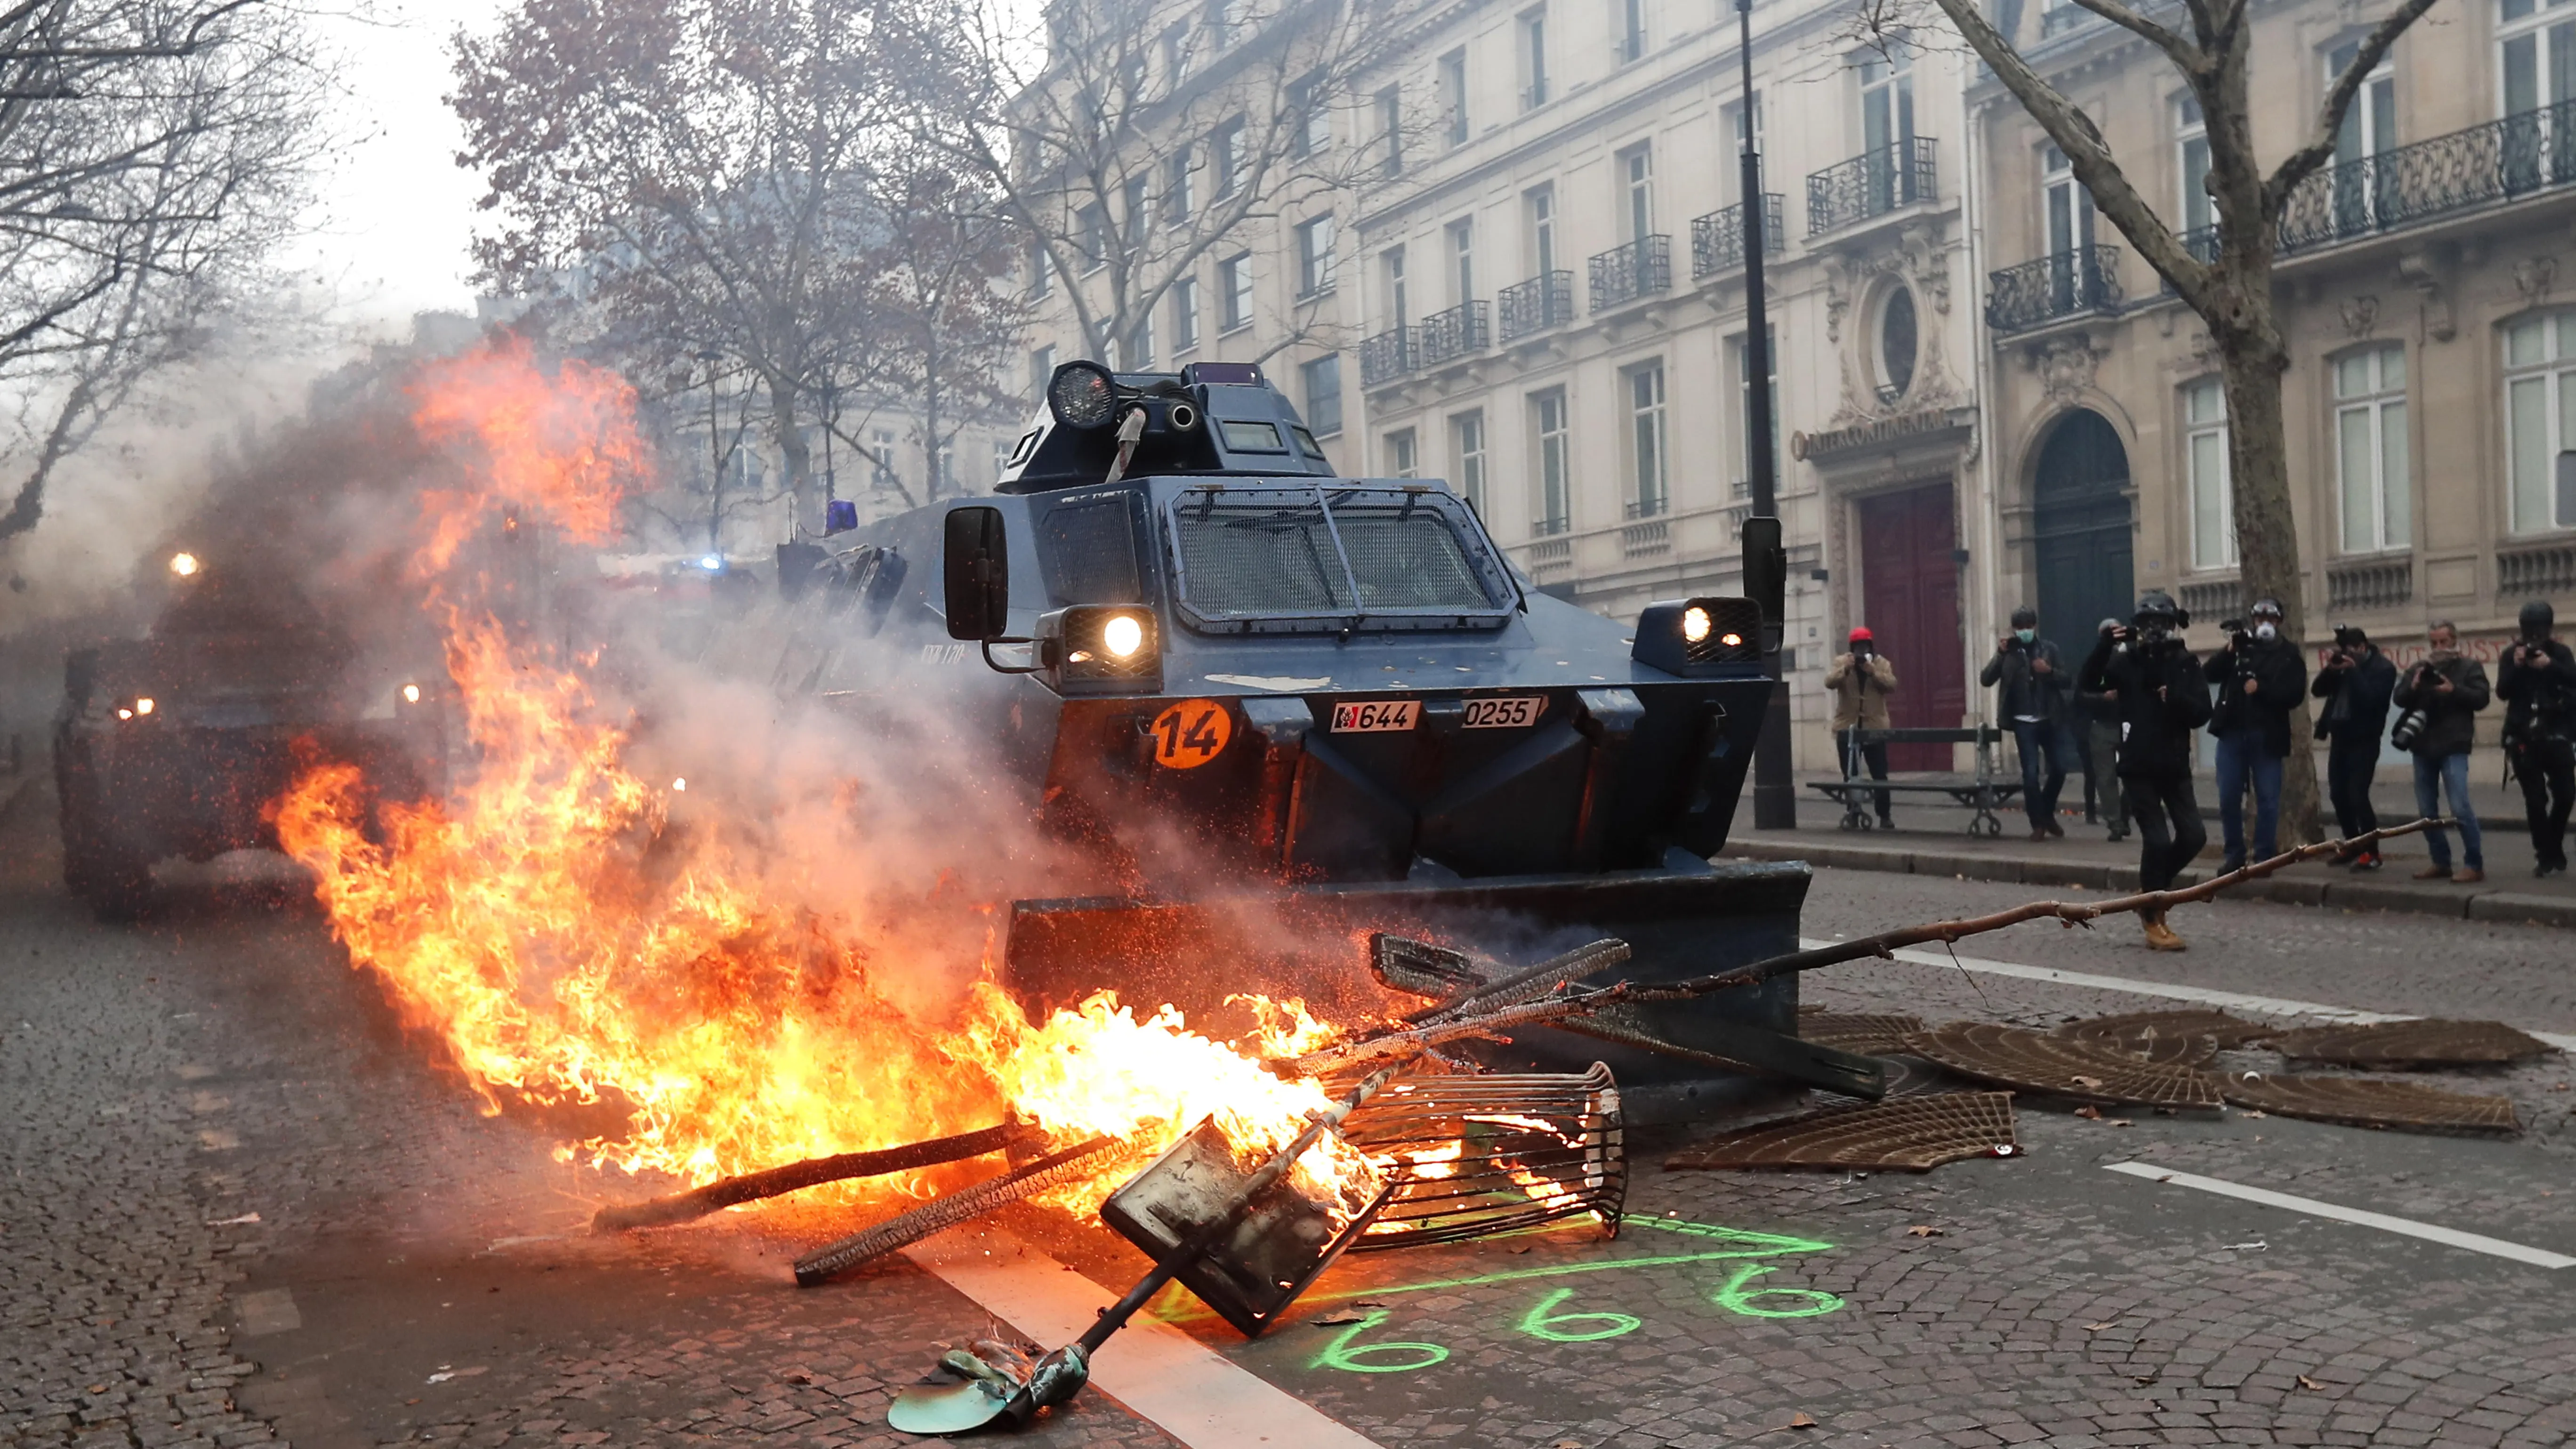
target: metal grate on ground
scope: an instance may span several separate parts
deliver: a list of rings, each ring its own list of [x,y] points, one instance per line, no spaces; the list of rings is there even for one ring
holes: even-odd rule
[[[2520,1129],[2513,1102],[2509,1098],[2452,1093],[2404,1080],[2393,1079],[2242,1073],[2227,1079],[2223,1090],[2230,1104],[2278,1115],[2357,1126],[2513,1132]]]
[[[2426,1019],[2358,1025],[2325,1026],[2280,1033],[2270,1043],[2287,1058],[2361,1067],[2398,1068],[2509,1064],[2545,1055],[2556,1049],[2507,1025],[2491,1021]]]
[[[1930,1095],[1826,1111],[1732,1135],[1697,1150],[1668,1157],[1666,1169],[1791,1168],[1816,1169],[1900,1169],[1920,1172],[1969,1157],[2017,1155],[2019,1148],[2009,1093],[1983,1091]]]
[[[2275,1030],[2211,1008],[2183,1008],[2123,1013],[2067,1022],[2054,1029],[2052,1033],[2076,1040],[2137,1050],[2145,1043],[2178,1039],[2207,1039],[2215,1051],[2235,1048],[2276,1035]]]
[[[2092,1102],[2216,1109],[2223,1100],[2216,1076],[2187,1066],[2156,1062],[2112,1048],[2097,1046],[2041,1031],[1982,1023],[1959,1022],[1908,1035],[1906,1050],[1960,1074],[1983,1081]]]
[[[1842,1013],[1802,1009],[1798,1019],[1797,1034],[1804,1040],[1849,1051],[1882,1057],[1902,1050],[1906,1034],[1924,1029],[1922,1019],[1911,1015]]]

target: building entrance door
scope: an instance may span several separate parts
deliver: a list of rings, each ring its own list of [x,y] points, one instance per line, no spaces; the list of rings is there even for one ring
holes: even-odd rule
[[[2125,491],[2130,477],[2125,451],[2113,427],[2096,412],[2078,408],[2052,428],[2039,456],[2034,484],[2037,598],[2044,634],[2056,640],[2071,665],[2090,651],[2101,618],[2129,619],[2134,604],[2131,505]]]
[[[1862,608],[1879,648],[1896,668],[1899,686],[1890,704],[1891,724],[1901,728],[1958,728],[1966,711],[1965,676],[1959,618],[1953,489],[1945,483],[1859,499]],[[1891,769],[1936,771],[1950,768],[1953,753],[1948,745],[1895,745],[1890,750]]]

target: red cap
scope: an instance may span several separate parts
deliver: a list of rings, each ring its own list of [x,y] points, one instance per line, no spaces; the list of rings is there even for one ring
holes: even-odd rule
[[[1847,642],[1874,641],[1874,636],[1868,628],[1864,627],[1856,627],[1850,631]]]

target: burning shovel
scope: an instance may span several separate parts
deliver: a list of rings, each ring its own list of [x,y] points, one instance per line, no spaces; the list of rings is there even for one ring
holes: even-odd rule
[[[1094,1325],[1072,1344],[1055,1350],[1026,1370],[1014,1362],[995,1363],[965,1350],[951,1350],[938,1365],[959,1379],[953,1384],[921,1384],[905,1390],[890,1406],[888,1424],[899,1431],[918,1434],[955,1434],[1002,1420],[1021,1428],[1042,1409],[1068,1402],[1088,1381],[1088,1359],[1164,1286],[1199,1264],[1230,1237],[1267,1191],[1279,1183],[1304,1153],[1395,1076],[1396,1064],[1387,1064],[1363,1079],[1345,1097],[1314,1117],[1294,1139],[1240,1184],[1213,1219],[1188,1235],[1116,1303],[1101,1311]],[[1139,1180],[1155,1172],[1150,1166]]]

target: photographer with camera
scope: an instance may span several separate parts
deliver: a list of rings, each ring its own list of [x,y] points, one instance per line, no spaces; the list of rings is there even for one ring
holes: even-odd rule
[[[1890,722],[1887,700],[1898,688],[1891,662],[1876,652],[1872,633],[1867,627],[1854,627],[1848,637],[1848,651],[1832,660],[1823,682],[1836,696],[1831,722],[1837,754],[1845,779],[1857,778],[1864,761],[1871,778],[1885,782],[1889,774],[1887,747],[1883,742],[1860,745],[1855,731],[1887,730]],[[1881,827],[1893,829],[1890,791],[1876,791],[1876,811]]]
[[[1999,639],[1997,651],[1981,672],[1980,683],[1998,690],[1998,712],[2014,733],[2022,771],[2024,802],[2034,842],[2064,835],[2056,816],[2057,802],[2075,750],[2066,719],[2073,678],[2065,669],[2054,642],[2037,637],[2035,610],[2024,604],[2011,614],[2012,631]],[[2043,755],[2047,772],[2042,779]]]
[[[2436,830],[2425,835],[2433,864],[2415,875],[2418,880],[2451,879],[2461,884],[2483,881],[2482,836],[2468,793],[2468,755],[2473,744],[2474,714],[2488,705],[2492,693],[2483,666],[2459,653],[2455,625],[2444,619],[2428,626],[2429,656],[2405,672],[2391,699],[2402,713],[2391,728],[2391,742],[2413,754],[2415,791],[2420,816],[2436,817],[2445,791],[2462,838],[2464,866],[2454,875],[2447,832]]]
[[[2255,855],[2262,859],[2277,854],[2277,827],[2285,761],[2290,749],[2289,715],[2308,687],[2307,671],[2298,646],[2280,634],[2283,610],[2276,599],[2258,599],[2250,612],[2250,623],[2227,620],[2228,642],[2204,664],[2205,677],[2221,689],[2209,728],[2218,741],[2216,764],[2226,870],[2238,869],[2248,860],[2242,800],[2249,780],[2256,798]]]
[[[2396,669],[2358,627],[2339,625],[2334,630],[2335,648],[2316,675],[2311,694],[2327,701],[2314,726],[2315,737],[2329,740],[2328,793],[2342,836],[2349,839],[2379,828],[2370,793],[2396,678]],[[2376,846],[2336,855],[2328,864],[2375,871],[2383,864]]]
[[[2179,637],[2189,618],[2165,592],[2152,590],[2141,597],[2131,626],[2104,631],[2078,673],[2078,690],[2101,696],[2117,713],[2121,735],[2117,762],[2128,810],[2141,834],[2140,890],[2168,889],[2179,870],[2196,857],[2207,840],[2192,787],[2193,733],[2210,718],[2209,694],[2199,664]],[[2147,944],[2154,950],[2179,951],[2186,947],[2159,913],[2142,916]]]
[[[2508,701],[2503,741],[2522,789],[2536,857],[2535,877],[2568,871],[2565,839],[2572,798],[2576,798],[2576,654],[2553,637],[2554,611],[2547,601],[2534,600],[2521,606],[2518,637],[2507,646],[2501,659],[2495,692]]]
[[[2079,689],[2076,695],[2077,710],[2083,720],[2087,791],[2108,829],[2108,840],[2115,843],[2125,838],[2129,829],[2129,817],[2117,767],[2121,733],[2116,693]],[[2098,626],[2097,635],[2110,639],[2114,655],[2125,653],[2130,645],[2116,637],[2123,627],[2116,618],[2104,618]]]

